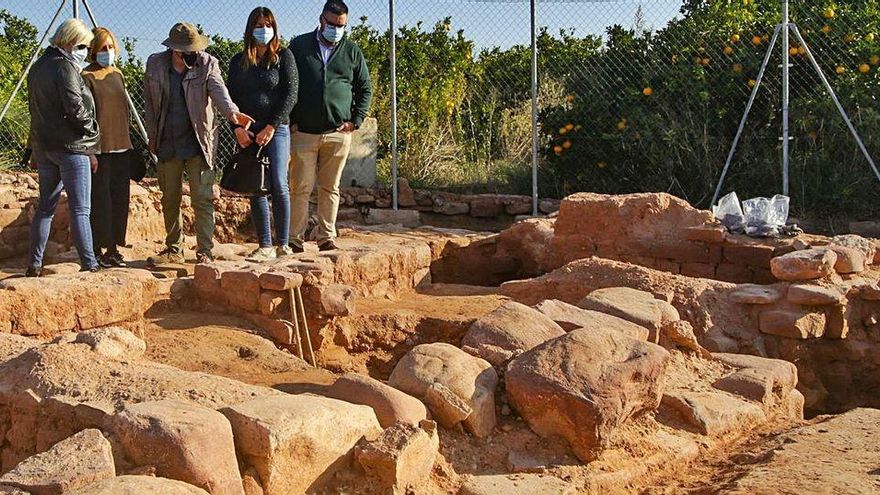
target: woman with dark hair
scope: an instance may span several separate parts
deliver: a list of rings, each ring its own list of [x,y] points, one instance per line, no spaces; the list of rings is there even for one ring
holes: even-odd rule
[[[235,137],[242,149],[256,143],[270,159],[272,209],[275,226],[274,250],[270,224],[269,203],[267,195],[257,195],[251,198],[252,215],[259,240],[259,248],[252,253],[249,259],[263,261],[292,254],[288,241],[290,225],[290,198],[288,180],[288,164],[290,156],[290,145],[289,116],[296,102],[298,91],[298,77],[296,63],[293,55],[288,49],[281,46],[277,23],[274,15],[268,8],[258,7],[252,11],[248,19],[244,35],[244,50],[230,60],[228,83],[231,98],[241,111],[254,118],[256,122],[248,129],[235,125]]]
[[[27,77],[31,121],[28,143],[33,152],[32,161],[36,164],[39,178],[39,201],[31,226],[31,254],[26,276],[39,277],[42,273],[43,259],[50,232],[53,217],[63,189],[67,192],[70,215],[70,229],[83,271],[96,272],[100,268],[93,251],[92,231],[89,222],[90,209],[91,175],[98,165],[95,155],[99,138],[99,130],[93,97],[81,75],[81,65],[86,59],[93,34],[80,19],[69,19],[60,25],[51,41],[51,45],[34,64]]]
[[[94,241],[94,250],[99,263],[105,267],[124,267],[126,263],[117,248],[126,244],[126,234],[129,211],[130,181],[130,151],[133,147],[129,133],[130,115],[123,73],[115,66],[119,56],[120,46],[114,34],[108,28],[98,27],[93,30],[94,37],[87,60],[92,63],[83,70],[83,78],[94,95],[98,122],[101,130],[98,166],[92,177],[91,212],[91,224]]]

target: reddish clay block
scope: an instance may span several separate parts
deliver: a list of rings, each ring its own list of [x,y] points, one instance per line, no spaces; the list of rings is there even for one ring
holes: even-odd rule
[[[769,269],[757,268],[752,268],[752,279],[754,283],[761,284],[773,284],[778,282],[778,279],[773,275]]]
[[[653,246],[650,254],[657,258],[668,259],[681,262],[696,263],[708,263],[710,260],[709,249],[705,244],[689,241],[681,241],[672,243],[660,243]]]
[[[723,247],[720,245],[708,245],[709,253],[709,263],[717,265],[723,261]]]
[[[748,245],[744,246],[734,245],[725,245],[723,248],[723,259],[728,262],[738,264],[743,264],[754,267],[765,268],[769,268],[770,260],[773,258],[775,249],[771,246],[759,245]]]
[[[197,290],[208,292],[220,288],[220,279],[221,271],[216,266],[209,264],[196,264],[194,271],[194,282]]]
[[[249,271],[239,270],[241,271],[230,271],[226,272],[221,275],[221,288],[225,293],[230,304],[246,311],[256,311],[259,305],[260,291],[260,286],[259,279],[256,273]]]
[[[686,240],[708,243],[722,243],[726,239],[727,231],[723,226],[702,225],[704,226],[690,227],[686,229]]]
[[[259,281],[260,285],[263,289],[281,291],[299,287],[303,284],[303,277],[301,274],[292,272],[267,272],[259,275]]]
[[[751,269],[747,266],[743,264],[739,264],[724,262],[719,264],[716,270],[716,278],[723,281],[738,283],[750,283],[753,279],[753,274]]]
[[[708,263],[682,263],[681,268],[681,274],[687,276],[692,277],[713,279],[715,276],[716,266]]]
[[[679,274],[681,269],[681,265],[677,262],[669,260],[662,259],[658,259],[657,262],[656,269],[670,273]]]

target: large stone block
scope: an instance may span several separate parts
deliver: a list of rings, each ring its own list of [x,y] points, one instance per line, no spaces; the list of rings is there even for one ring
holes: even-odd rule
[[[406,423],[398,423],[386,429],[378,439],[356,449],[356,459],[370,477],[377,479],[381,485],[395,495],[409,493],[424,487],[430,476],[434,463],[439,452],[439,438],[436,423],[424,419],[421,425],[417,426]]]
[[[328,396],[356,404],[366,405],[373,409],[382,427],[387,428],[398,422],[417,425],[423,420],[427,419],[427,411],[424,404],[416,398],[370,377],[353,373],[347,373],[339,378],[327,391]]]
[[[137,466],[154,466],[159,476],[183,481],[202,488],[213,494],[243,495],[242,481],[239,474],[230,424],[221,413],[194,404],[175,400],[164,400],[130,405],[111,420],[113,433],[124,448],[127,457]]]
[[[561,337],[549,341],[512,360],[505,374],[506,388],[511,405],[519,412],[533,430],[541,436],[560,436],[566,439],[576,455],[585,462],[593,461],[606,445],[613,431],[632,417],[654,410],[659,406],[663,390],[665,370],[670,356],[666,350],[653,344],[639,341],[610,330],[576,330]]]
[[[510,301],[504,303],[493,311],[474,322],[462,340],[462,349],[474,355],[482,358],[497,366],[502,364],[511,358],[548,340],[565,334],[561,327],[542,313],[520,303]]]
[[[497,374],[490,363],[484,360],[470,355],[451,345],[443,343],[417,345],[397,363],[389,379],[390,385],[418,398],[426,398],[432,386],[438,384],[442,386],[444,391],[449,391],[470,409],[470,413],[466,414],[462,422],[465,428],[478,437],[488,436],[494,428],[496,419],[494,397],[498,379]],[[455,400],[437,402],[437,406],[449,403],[453,407]],[[442,394],[435,388],[434,392],[442,399]]]
[[[351,147],[340,182],[342,186],[372,187],[376,183],[378,126],[376,118],[369,117],[365,119],[360,128],[352,134]]]
[[[832,274],[838,257],[834,250],[814,248],[789,253],[784,255],[775,257],[771,261],[771,272],[777,279],[788,281],[813,280],[823,278]]]
[[[823,313],[816,313],[801,309],[772,309],[761,312],[759,319],[759,327],[761,332],[786,338],[799,339],[817,338],[822,336],[825,330],[826,318]]]
[[[87,429],[54,445],[47,451],[26,459],[0,478],[0,485],[6,485],[22,489],[34,495],[59,495],[104,479],[114,477],[116,473],[110,443],[98,429]]]
[[[383,432],[372,408],[328,398],[308,395],[286,395],[260,398],[223,409],[232,426],[237,450],[243,463],[253,466],[257,470],[265,495],[284,495],[308,492],[311,487],[325,480],[350,463],[355,445],[364,437],[372,441]]]

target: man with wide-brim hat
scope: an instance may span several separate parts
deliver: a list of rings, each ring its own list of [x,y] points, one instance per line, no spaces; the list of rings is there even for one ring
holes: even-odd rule
[[[195,214],[195,226],[197,242],[196,262],[213,261],[214,211],[213,207],[214,161],[219,126],[215,123],[214,106],[227,119],[237,125],[248,128],[254,119],[241,113],[230,97],[221,75],[218,60],[204,51],[210,40],[190,24],[181,22],[173,26],[167,39],[161,43],[169,49],[149,56],[146,67],[144,88],[145,104],[145,119],[150,151],[158,156],[157,174],[162,195],[162,206],[166,232],[166,248],[157,255],[147,259],[151,265],[184,262],[181,205],[183,175],[185,171],[189,181],[192,204]]]

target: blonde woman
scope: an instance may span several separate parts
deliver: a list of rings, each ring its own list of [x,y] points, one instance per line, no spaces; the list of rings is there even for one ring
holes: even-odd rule
[[[119,44],[114,34],[108,28],[98,27],[93,30],[94,36],[87,59],[90,63],[83,72],[83,77],[94,96],[98,122],[101,130],[97,170],[92,174],[91,211],[91,224],[94,241],[94,250],[99,263],[105,267],[117,267],[126,266],[124,259],[117,248],[125,245],[129,206],[130,184],[130,151],[132,147],[129,131],[130,114],[123,75],[116,65],[119,55]]]
[[[63,189],[67,192],[70,215],[70,227],[82,270],[94,272],[100,269],[93,251],[92,233],[89,221],[90,211],[91,173],[98,166],[95,156],[99,135],[94,100],[80,73],[94,35],[79,19],[70,19],[61,24],[51,40],[51,45],[36,62],[27,77],[31,120],[29,143],[38,172],[40,192],[39,202],[31,226],[31,254],[26,276],[37,277],[41,275],[44,253],[50,232],[52,220]]]

